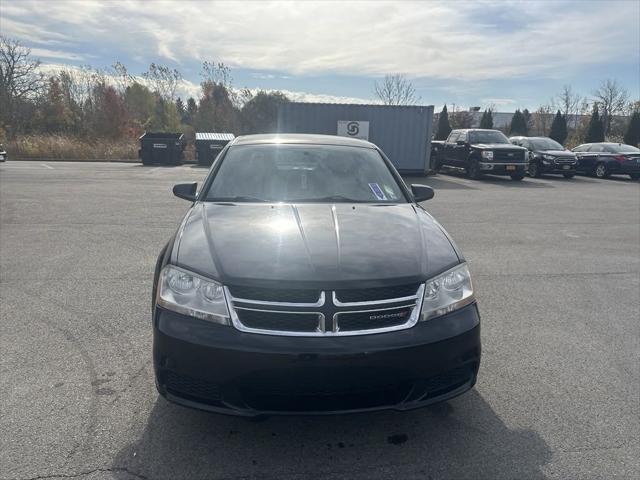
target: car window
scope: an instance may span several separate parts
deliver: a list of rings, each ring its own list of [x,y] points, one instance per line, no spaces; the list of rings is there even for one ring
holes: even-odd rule
[[[603,152],[604,150],[603,146],[601,145],[591,145],[589,149],[590,152],[597,152],[595,153]]]
[[[612,153],[640,153],[640,149],[630,145],[622,144],[610,144],[605,146],[605,150]]]
[[[582,152],[586,150],[586,146],[582,145],[576,147],[571,151],[576,152]]]
[[[459,131],[452,131],[449,136],[446,142],[447,143],[455,143],[460,133]]]
[[[288,202],[317,202],[321,203],[350,202],[379,203],[406,203],[407,199],[379,152],[375,149],[345,146],[316,145],[263,144],[255,145],[232,146],[226,153],[204,198],[205,201]]]
[[[467,132],[463,131],[461,131],[460,134],[457,139],[456,142],[461,141],[467,141]]]
[[[496,143],[501,144],[510,144],[509,140],[502,132],[498,131],[489,130],[485,131],[479,130],[469,132],[469,142],[472,144],[492,144]]]
[[[541,151],[550,150],[564,150],[564,148],[561,144],[550,138],[534,138],[529,140],[532,146],[532,149]]]

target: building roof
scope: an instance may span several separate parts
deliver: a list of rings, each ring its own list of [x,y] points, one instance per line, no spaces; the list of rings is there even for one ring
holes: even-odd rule
[[[376,148],[373,144],[367,141],[358,139],[333,135],[304,134],[280,133],[278,134],[262,134],[241,136],[236,138],[233,144],[238,145],[265,144],[276,144],[280,143],[289,144],[308,144],[325,145],[348,146],[353,146],[371,148]]]
[[[230,141],[235,138],[234,134],[230,133],[222,133],[202,132],[198,132],[194,135],[196,140],[203,140],[226,141]]]

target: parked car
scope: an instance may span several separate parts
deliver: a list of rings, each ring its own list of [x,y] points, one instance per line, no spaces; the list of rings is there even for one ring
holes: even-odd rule
[[[5,162],[7,159],[7,153],[5,150],[3,145],[1,143],[0,145],[0,162]]]
[[[632,179],[636,180],[640,179],[640,149],[633,146],[619,143],[603,143],[591,143],[579,145],[572,150],[576,154],[578,161],[577,170],[590,175],[594,175],[599,178],[606,178],[613,174],[618,174],[629,175]]]
[[[193,183],[175,185],[174,194],[192,203],[176,233],[158,257],[153,285],[154,363],[157,389],[170,401],[199,409],[248,416],[271,414],[334,413],[388,409],[406,410],[456,397],[474,386],[481,356],[480,320],[467,263],[449,236],[420,204],[435,194],[429,186],[413,185],[408,189],[386,155],[374,145],[362,140],[325,135],[281,134],[237,137],[221,152],[200,189]]]
[[[514,180],[522,180],[527,172],[528,160],[525,148],[513,145],[503,133],[497,130],[479,129],[458,129],[451,132],[439,154],[436,163],[438,169],[444,166],[457,168],[465,170],[469,178],[476,179],[480,178],[483,173],[488,173],[498,175],[509,175]]]
[[[529,159],[528,174],[532,177],[537,178],[544,174],[550,173],[561,174],[566,178],[571,178],[575,176],[577,162],[576,155],[551,138],[545,137],[531,137],[515,136],[510,138],[511,143],[521,146],[527,149],[529,153]]]

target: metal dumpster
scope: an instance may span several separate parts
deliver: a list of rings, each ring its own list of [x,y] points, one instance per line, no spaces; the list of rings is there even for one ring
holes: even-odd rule
[[[229,133],[220,133],[198,132],[195,135],[196,160],[199,165],[211,165],[220,152],[229,142],[235,138],[233,134]]]
[[[139,138],[141,147],[138,153],[139,157],[144,165],[178,165],[182,164],[183,158],[183,153],[186,145],[183,133],[153,132],[146,132]]]

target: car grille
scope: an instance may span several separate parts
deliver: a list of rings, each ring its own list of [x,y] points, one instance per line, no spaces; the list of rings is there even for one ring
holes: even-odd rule
[[[319,290],[311,290],[279,289],[254,287],[240,286],[233,286],[228,288],[233,296],[240,299],[247,299],[261,301],[297,303],[316,303],[321,295]]]
[[[230,286],[225,288],[234,326],[240,330],[254,333],[278,335],[323,336],[354,335],[409,328],[417,322],[421,307],[424,288],[423,284],[406,284],[397,286],[361,289],[348,289],[332,291],[271,289]]]
[[[403,285],[388,287],[361,289],[338,290],[335,292],[337,300],[342,303],[355,302],[363,302],[397,298],[408,297],[414,295],[419,285],[417,284],[411,284],[409,285]]]
[[[503,162],[507,163],[512,162],[524,162],[524,151],[518,150],[507,150],[495,149],[493,154],[493,158],[494,162]]]
[[[570,157],[568,156],[564,157],[560,156],[562,157],[556,157],[555,159],[555,163],[558,164],[571,164],[576,163],[576,159],[574,157]]]
[[[205,380],[177,373],[169,370],[164,377],[164,385],[168,392],[177,394],[183,397],[189,397],[198,400],[207,402],[218,401],[221,399],[221,393],[218,384]]]
[[[302,332],[313,332],[321,328],[321,323],[322,315],[318,313],[281,312],[247,309],[236,307],[236,313],[240,321],[244,325],[253,329],[286,331],[293,332],[297,331]]]

